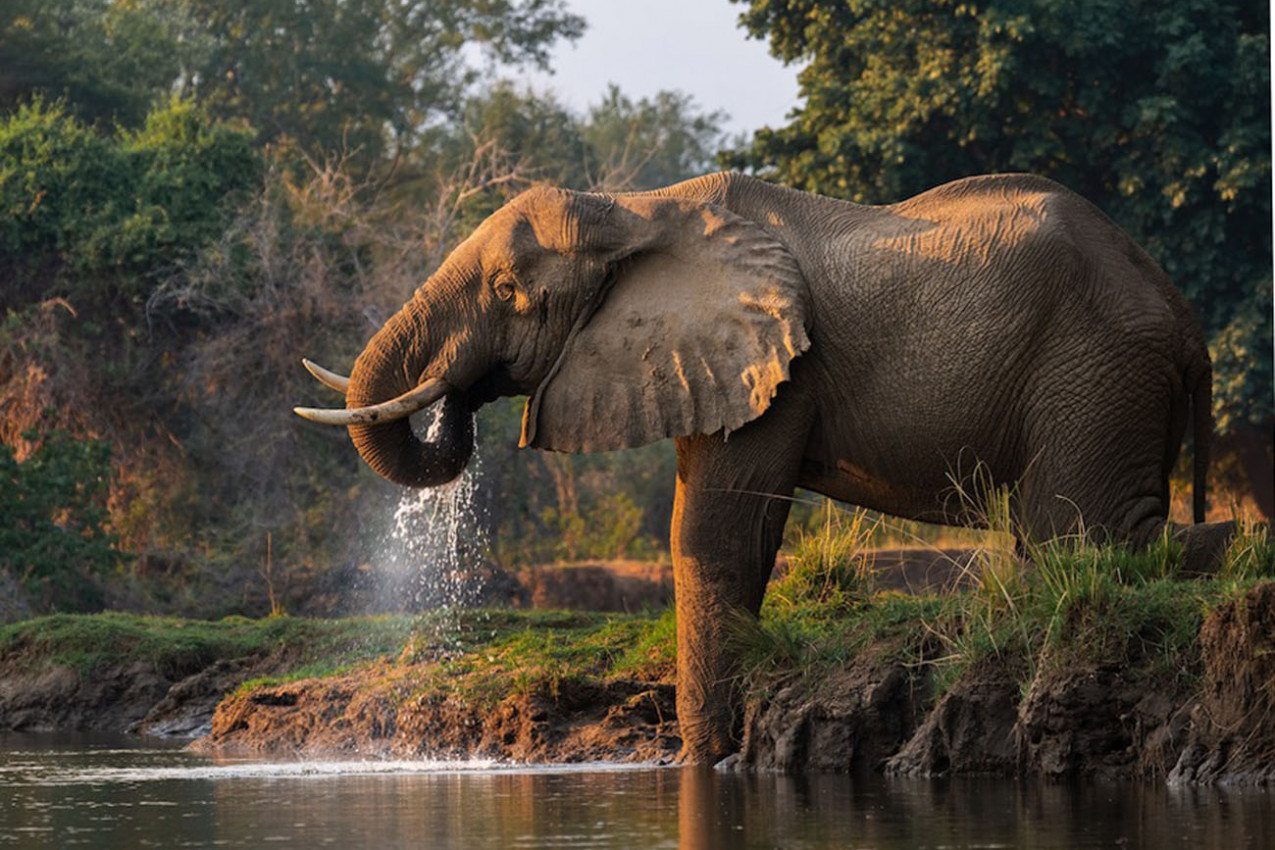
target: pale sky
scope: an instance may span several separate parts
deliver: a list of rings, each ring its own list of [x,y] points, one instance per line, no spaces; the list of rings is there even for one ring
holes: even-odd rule
[[[724,127],[730,134],[786,124],[785,114],[796,105],[798,66],[786,67],[768,54],[766,42],[748,38],[735,22],[744,6],[723,0],[567,0],[569,9],[585,18],[589,28],[578,42],[558,44],[550,60],[555,74],[531,73],[519,76],[537,89],[554,88],[563,104],[579,112],[600,99],[608,82],[616,82],[624,93],[635,99],[666,89],[677,89],[692,95],[703,111],[723,110],[731,116]]]

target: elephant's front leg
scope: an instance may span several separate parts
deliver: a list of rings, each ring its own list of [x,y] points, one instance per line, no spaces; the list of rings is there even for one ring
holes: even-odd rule
[[[737,657],[732,632],[740,616],[757,616],[781,539],[800,465],[807,429],[794,420],[802,417],[767,414],[724,440],[718,435],[678,440],[678,477],[672,530],[677,622],[677,709],[683,744],[681,759],[686,764],[713,764],[737,749],[742,706],[737,683]]]

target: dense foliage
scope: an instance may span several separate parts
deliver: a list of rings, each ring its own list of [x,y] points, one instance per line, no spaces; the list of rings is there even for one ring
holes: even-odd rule
[[[387,147],[411,147],[426,128],[458,111],[477,72],[464,61],[466,45],[479,45],[495,62],[545,64],[548,48],[558,38],[575,38],[583,31],[583,19],[565,12],[559,0],[131,0],[13,0],[0,13],[0,65],[12,71],[0,76],[0,107],[14,105],[33,91],[66,97],[80,116],[134,126],[142,120],[155,98],[176,91],[196,99],[218,117],[246,122],[261,141],[288,140],[315,155],[342,148],[364,150],[366,165]]]
[[[0,564],[42,610],[73,610],[100,605],[97,578],[121,561],[114,537],[107,529],[106,501],[109,492],[111,446],[100,440],[77,440],[57,431],[49,436],[20,463],[12,447],[0,442],[0,517]]]
[[[768,38],[774,56],[799,64],[802,104],[786,127],[759,130],[749,147],[727,156],[730,161],[796,187],[866,203],[890,203],[952,179],[978,173],[1026,171],[1050,176],[1094,202],[1145,246],[1192,302],[1212,342],[1218,373],[1215,404],[1220,429],[1262,428],[1269,443],[1272,425],[1271,282],[1270,56],[1268,4],[1243,0],[1158,2],[1019,0],[907,0],[901,3],[872,0],[734,0],[747,5],[740,19],[754,37]]]
[[[262,160],[244,132],[213,122],[189,101],[174,100],[150,112],[139,129],[108,135],[97,133],[66,112],[65,106],[38,100],[23,105],[0,122],[0,254],[8,270],[0,299],[11,310],[59,296],[74,298],[77,305],[115,300],[144,304],[161,274],[170,271],[222,231],[233,211],[258,187]]]

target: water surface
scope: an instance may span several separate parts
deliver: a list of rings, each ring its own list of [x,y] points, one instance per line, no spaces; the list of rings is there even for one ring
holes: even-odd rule
[[[784,777],[723,775],[709,771],[592,765],[529,769],[490,762],[301,761],[219,758],[193,754],[170,744],[128,738],[0,735],[0,848],[276,847],[463,848],[613,847],[618,848],[1074,848],[1107,847],[1275,848],[1275,792],[1231,789],[1172,789],[1150,784],[1058,784],[1004,781],[909,781],[837,776]]]

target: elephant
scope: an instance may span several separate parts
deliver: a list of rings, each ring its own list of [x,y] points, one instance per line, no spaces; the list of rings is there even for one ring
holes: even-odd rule
[[[345,410],[296,409],[313,421],[346,426],[358,452],[381,476],[412,488],[442,484],[462,472],[473,448],[473,411],[500,396],[527,395],[520,444],[550,451],[601,452],[674,438],[678,470],[671,535],[677,628],[677,703],[685,763],[712,763],[732,753],[740,722],[731,618],[758,614],[796,487],[899,517],[954,525],[976,520],[951,499],[954,472],[975,463],[990,480],[1012,488],[1013,521],[1031,538],[1077,533],[1141,545],[1163,531],[1169,506],[1169,479],[1189,420],[1194,432],[1193,511],[1201,522],[1211,420],[1211,364],[1203,336],[1183,297],[1153,260],[1095,206],[1055,182],[1025,173],[967,177],[891,205],[864,206],[783,187],[740,173],[717,173],[647,192],[602,194],[536,185],[513,199],[478,226],[367,343],[347,379],[310,364],[317,377],[347,394]],[[440,435],[429,443],[415,436],[408,415],[441,403]]]

